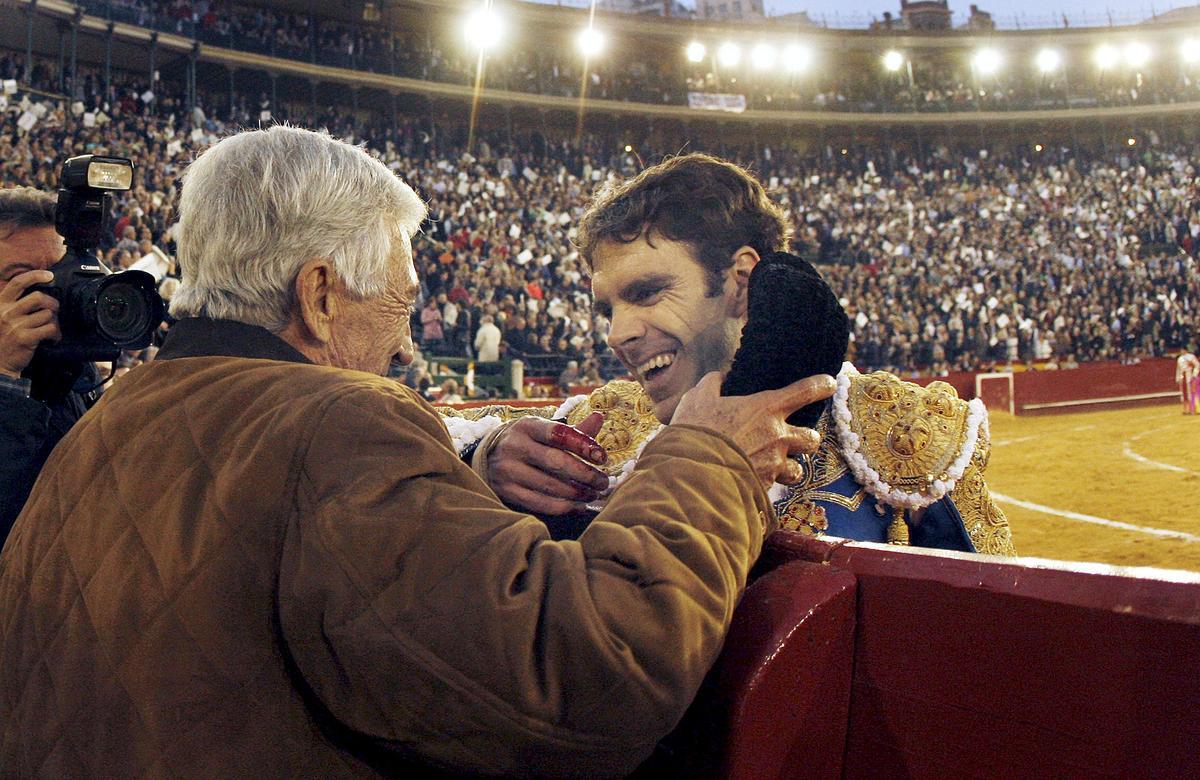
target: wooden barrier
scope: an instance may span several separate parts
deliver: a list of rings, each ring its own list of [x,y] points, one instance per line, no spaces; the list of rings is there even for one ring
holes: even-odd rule
[[[1175,362],[1173,358],[1146,358],[1135,364],[1125,365],[1114,361],[1084,364],[1075,369],[1033,370],[988,373],[959,372],[943,377],[920,377],[911,380],[923,386],[935,380],[950,383],[962,398],[982,398],[990,411],[1002,411],[1019,415],[1048,414],[1170,403],[1178,398],[1178,390],[1174,380]]]
[[[689,776],[765,778],[798,777],[1200,777],[1200,574],[994,557],[809,538],[780,531],[771,537],[755,571],[758,576],[738,608],[725,650],[692,709],[656,760],[674,759]]]

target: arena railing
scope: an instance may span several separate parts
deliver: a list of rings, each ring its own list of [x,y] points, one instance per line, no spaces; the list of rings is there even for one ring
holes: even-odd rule
[[[152,14],[106,0],[81,0],[79,4],[53,0],[10,0],[17,7],[35,5],[35,12],[60,19],[75,20],[77,7],[83,11],[77,21],[83,32],[106,33],[111,23],[113,36],[144,43],[156,32],[156,45],[193,54],[200,60],[229,66],[297,76],[307,79],[467,102],[477,95],[472,85],[395,74],[398,69],[395,56],[385,61],[378,53],[369,56],[322,52],[313,44],[307,51],[249,37],[195,29],[193,22]],[[975,103],[962,110],[930,111],[772,110],[749,108],[741,112],[707,111],[676,105],[587,98],[586,109],[591,114],[627,115],[767,126],[786,126],[800,123],[871,126],[980,126],[997,123],[1044,122],[1084,122],[1196,115],[1200,110],[1200,100],[1165,103],[1111,106],[1077,104],[1088,96],[1076,96],[1067,107],[983,110]],[[484,86],[477,96],[485,103],[575,112],[581,108],[577,97],[530,93]]]

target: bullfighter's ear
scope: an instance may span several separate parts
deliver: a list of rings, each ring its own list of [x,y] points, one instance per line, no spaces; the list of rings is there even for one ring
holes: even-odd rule
[[[760,256],[754,248],[744,245],[737,249],[733,254],[733,264],[730,271],[736,286],[736,293],[733,300],[734,308],[732,315],[739,318],[747,315],[748,307],[748,290],[751,273],[760,261]]]

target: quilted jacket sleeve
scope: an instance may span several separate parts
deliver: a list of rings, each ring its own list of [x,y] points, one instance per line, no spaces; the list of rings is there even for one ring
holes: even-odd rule
[[[646,448],[637,471],[577,542],[551,542],[542,522],[507,510],[450,448],[448,437],[433,411],[398,393],[354,391],[327,407],[304,457],[294,517],[288,528],[280,575],[280,621],[285,641],[307,683],[335,718],[380,745],[446,768],[516,776],[618,776],[632,770],[680,718],[717,654],[751,564],[759,551],[771,508],[744,455],[722,437],[699,429],[669,428]]]

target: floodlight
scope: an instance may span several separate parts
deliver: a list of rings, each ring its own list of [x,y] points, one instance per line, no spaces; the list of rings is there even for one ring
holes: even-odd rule
[[[890,50],[883,55],[883,64],[885,69],[891,72],[896,72],[904,65],[904,56],[900,51]]]
[[[730,42],[726,42],[721,45],[718,50],[718,59],[721,65],[731,67],[738,65],[741,60],[741,49],[737,44]]]
[[[1180,48],[1181,56],[1186,63],[1193,64],[1200,62],[1200,40],[1194,38],[1190,38],[1183,41]]]
[[[624,152],[627,153],[631,153],[633,150],[631,145],[627,144],[624,147]]]
[[[1096,49],[1094,56],[1095,63],[1100,69],[1105,70],[1109,69],[1116,65],[1120,56],[1118,50],[1113,46],[1108,44],[1104,44]]]
[[[785,49],[783,55],[784,66],[790,71],[795,72],[799,72],[808,68],[812,61],[812,50],[805,45],[797,43],[793,43],[788,45]]]
[[[1002,56],[998,50],[990,48],[983,48],[976,52],[973,58],[972,63],[977,72],[982,75],[992,75],[998,71],[1002,63]]]
[[[1137,142],[1135,137],[1129,137],[1127,140],[1127,145],[1131,147],[1136,145]]]
[[[486,50],[494,48],[502,39],[504,32],[504,24],[491,8],[482,8],[469,15],[464,23],[464,33],[468,44],[475,48]]]
[[[1042,152],[1044,148],[1042,144],[1038,143],[1039,144],[1035,144],[1034,148],[1036,152]]]
[[[695,63],[701,62],[705,58],[707,51],[705,45],[698,41],[692,41],[686,48],[686,56],[689,61]]]
[[[1125,47],[1124,56],[1126,63],[1132,67],[1137,68],[1144,66],[1149,60],[1151,56],[1151,52],[1148,46],[1139,42],[1132,42]]]
[[[751,54],[751,63],[756,70],[768,70],[775,66],[777,56],[775,48],[768,43],[760,43],[753,48]]]
[[[589,26],[581,30],[577,38],[577,44],[581,52],[584,56],[589,58],[598,55],[603,51],[606,42],[604,34],[591,26]]]
[[[1043,73],[1049,73],[1058,70],[1062,62],[1061,54],[1057,51],[1052,49],[1042,49],[1037,55],[1035,60],[1037,68]]]

